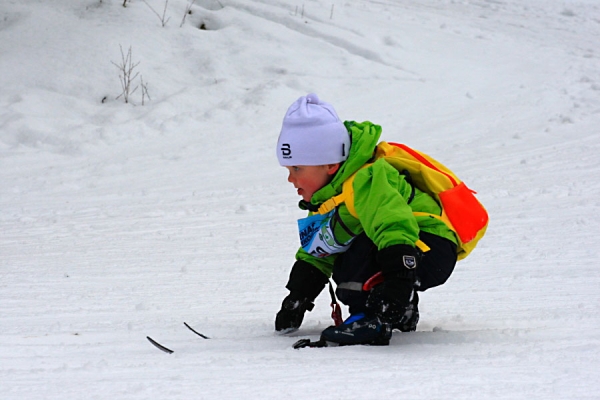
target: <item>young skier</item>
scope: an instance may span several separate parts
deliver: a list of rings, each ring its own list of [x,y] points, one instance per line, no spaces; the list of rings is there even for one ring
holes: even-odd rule
[[[417,291],[423,291],[446,282],[453,270],[457,259],[457,237],[440,219],[427,216],[413,216],[414,211],[440,215],[442,210],[434,198],[411,185],[410,179],[381,158],[370,165],[381,133],[381,127],[370,122],[340,121],[332,105],[321,101],[315,93],[300,98],[290,106],[285,115],[277,145],[278,160],[289,172],[288,181],[293,184],[302,198],[299,207],[309,211],[309,217],[298,221],[301,243],[286,286],[289,292],[276,316],[275,330],[284,334],[298,330],[306,312],[313,309],[313,302],[332,276],[337,285],[336,293],[340,301],[348,306],[351,315],[340,326],[331,326],[322,332],[320,341],[332,344],[388,344],[393,328],[405,332],[415,331],[419,319]],[[322,204],[342,192],[343,183],[355,173],[352,183],[355,213],[350,213],[345,202],[323,214],[317,212]],[[368,280],[378,274],[383,280]],[[381,282],[371,286],[372,281]]]

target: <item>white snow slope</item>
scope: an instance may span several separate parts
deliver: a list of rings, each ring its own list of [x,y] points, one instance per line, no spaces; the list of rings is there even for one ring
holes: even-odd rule
[[[188,0],[130,0],[124,8],[122,0],[1,0],[0,9],[0,399],[549,399],[600,399],[600,5],[597,0],[340,0],[196,0],[187,16]],[[364,346],[295,350],[290,346],[300,337],[314,338],[331,323],[328,295],[323,293],[295,337],[274,335],[273,323],[298,243],[296,221],[305,214],[296,207],[298,198],[276,158],[274,149],[284,111],[297,97],[313,91],[335,106],[342,119],[381,123],[384,140],[403,142],[428,153],[452,168],[477,194],[491,215],[488,233],[471,256],[460,263],[448,283],[421,295],[421,320],[417,333],[395,334],[389,347]],[[138,88],[127,105],[119,96],[120,45],[125,53],[131,48]],[[176,350],[169,356],[146,342],[147,335]],[[205,341],[184,328],[184,320],[212,339]]]

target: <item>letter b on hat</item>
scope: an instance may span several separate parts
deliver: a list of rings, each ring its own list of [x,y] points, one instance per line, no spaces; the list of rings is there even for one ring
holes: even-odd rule
[[[280,151],[281,149],[281,155],[283,159],[290,159],[292,158],[291,153],[291,149],[290,144],[286,143],[282,143],[281,146]]]

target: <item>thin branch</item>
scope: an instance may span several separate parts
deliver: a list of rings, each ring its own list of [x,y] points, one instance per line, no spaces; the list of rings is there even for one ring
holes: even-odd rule
[[[188,14],[191,14],[191,8],[195,2],[197,0],[193,0],[192,2],[187,5],[189,6],[187,6],[183,17],[181,22],[180,27],[181,27],[184,25],[186,18]]]
[[[161,21],[162,27],[165,27],[167,23],[170,19],[170,17],[165,19],[168,2],[168,0],[165,0],[165,4],[162,16],[151,6],[147,2],[146,0],[142,0],[153,12]]]
[[[148,90],[147,83],[144,82],[142,76],[140,76],[141,85],[142,91],[142,106],[145,105],[145,99],[147,96],[148,100],[151,100]]]

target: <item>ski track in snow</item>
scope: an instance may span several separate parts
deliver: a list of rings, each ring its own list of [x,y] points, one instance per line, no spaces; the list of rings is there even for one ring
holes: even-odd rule
[[[314,1],[294,4],[281,0],[197,0],[180,28],[188,1],[169,0],[165,28],[143,1],[131,0],[125,9],[119,0],[6,1],[0,7],[0,180],[0,399],[282,398],[317,399],[357,398],[474,399],[600,399],[600,303],[599,242],[600,222],[600,7],[595,0],[428,0]],[[284,170],[278,166],[273,148],[286,107],[299,96],[313,91],[334,104],[342,119],[370,120],[383,126],[383,140],[404,142],[447,163],[476,192],[491,216],[489,231],[471,256],[460,263],[447,285],[421,294],[421,319],[417,333],[395,334],[389,347],[353,347],[295,350],[290,347],[298,338],[315,337],[331,323],[328,295],[324,292],[298,332],[288,337],[273,334],[274,315],[287,292],[284,287],[297,245],[295,220],[303,216]],[[132,95],[132,104],[122,103],[118,78],[119,45],[133,57],[151,95],[141,106],[141,90]],[[146,335],[176,351],[168,356],[151,346]],[[184,321],[212,339],[199,338],[182,325]],[[147,0],[153,8],[163,11],[163,1]]]

